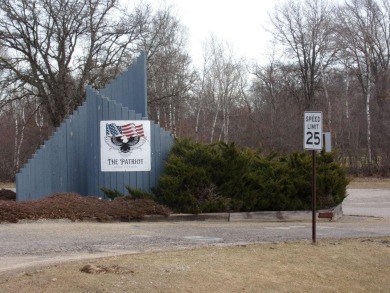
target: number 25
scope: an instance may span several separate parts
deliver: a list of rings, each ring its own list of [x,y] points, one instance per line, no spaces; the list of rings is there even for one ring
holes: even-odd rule
[[[319,145],[320,143],[320,133],[315,131],[313,136],[313,132],[308,132],[306,133],[308,137],[307,136],[306,144],[311,145]]]

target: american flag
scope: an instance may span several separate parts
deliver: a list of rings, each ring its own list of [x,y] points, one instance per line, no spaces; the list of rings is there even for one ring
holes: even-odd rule
[[[117,136],[121,136],[122,132],[120,128],[121,127],[119,127],[114,123],[109,123],[111,124],[106,124],[106,134],[107,136],[110,135],[117,137]]]
[[[121,126],[122,132],[125,135],[130,138],[131,137],[143,137],[144,135],[144,131],[143,126],[142,124],[138,125],[135,125],[134,123],[131,123]]]
[[[109,123],[111,124],[106,124],[106,136],[110,135],[115,136],[115,137],[124,135],[129,138],[132,137],[143,137],[144,133],[143,124],[137,125],[133,123],[126,124],[121,126],[118,126],[114,123]]]

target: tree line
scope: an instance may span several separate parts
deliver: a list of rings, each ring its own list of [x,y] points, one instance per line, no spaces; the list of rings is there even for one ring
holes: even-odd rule
[[[347,0],[342,3],[322,0],[287,0],[275,6],[269,17],[268,32],[272,37],[268,62],[252,63],[237,55],[230,44],[212,34],[204,43],[203,62],[194,65],[188,50],[188,31],[182,24],[174,6],[165,5],[155,8],[147,3],[125,7],[117,0],[3,0],[0,4],[0,179],[13,180],[16,172],[42,142],[85,98],[85,86],[90,85],[97,89],[101,88],[129,66],[140,51],[147,53],[148,104],[149,118],[172,132],[176,137],[192,139],[197,142],[234,142],[238,145],[260,149],[264,152],[286,153],[303,149],[303,112],[309,110],[323,111],[325,131],[331,132],[333,149],[339,161],[355,173],[390,174],[390,93],[389,89],[390,35],[390,0]]]

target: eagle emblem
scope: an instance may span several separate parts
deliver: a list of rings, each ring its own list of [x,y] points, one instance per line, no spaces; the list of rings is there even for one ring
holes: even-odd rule
[[[116,150],[122,154],[129,154],[132,150],[140,148],[146,141],[146,138],[144,134],[143,124],[135,125],[134,123],[130,123],[122,125],[118,125],[115,123],[106,123],[106,135],[104,140],[108,146],[112,149]]]

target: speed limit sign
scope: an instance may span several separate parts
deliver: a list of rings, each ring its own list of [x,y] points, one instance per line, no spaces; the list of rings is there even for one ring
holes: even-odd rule
[[[322,135],[323,137],[322,130],[323,121],[322,118],[322,112],[314,111],[310,112],[304,112],[304,150],[322,150]]]

